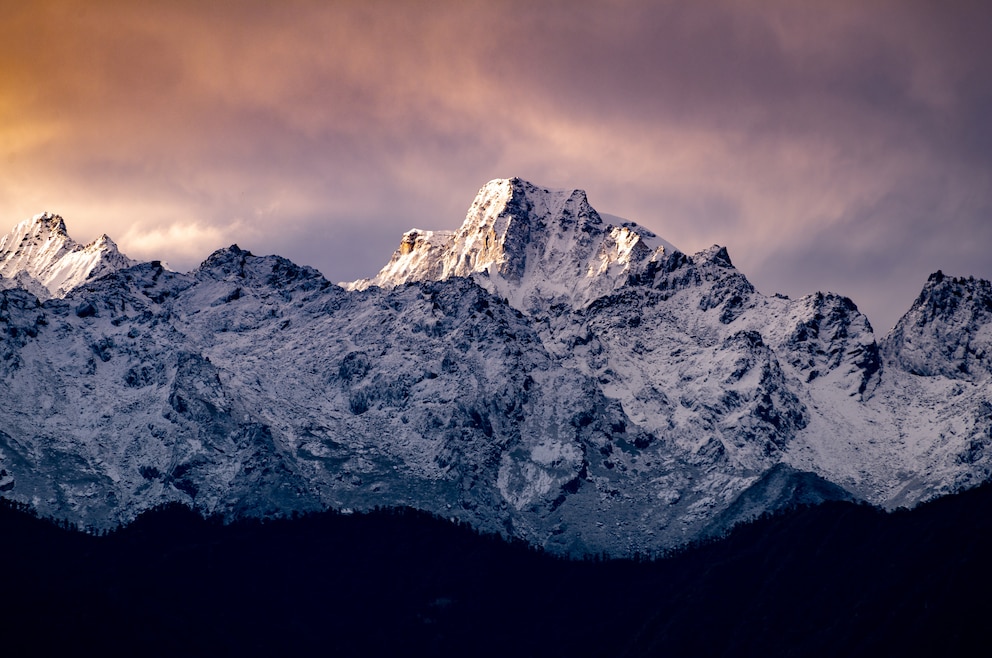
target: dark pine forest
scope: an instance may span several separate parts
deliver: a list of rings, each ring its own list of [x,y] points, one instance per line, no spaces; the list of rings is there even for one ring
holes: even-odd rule
[[[4,655],[245,655],[590,656],[969,655],[986,646],[992,580],[987,560],[992,553],[992,488],[988,485],[890,515],[864,505],[829,503],[759,519],[720,539],[656,559],[563,559],[412,510],[385,510],[347,515],[324,513],[289,519],[222,523],[174,505],[146,513],[129,526],[98,537],[37,517],[10,501],[0,503],[0,645]]]

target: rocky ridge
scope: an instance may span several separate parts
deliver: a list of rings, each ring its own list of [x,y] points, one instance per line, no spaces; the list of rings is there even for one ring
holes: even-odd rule
[[[148,262],[92,276],[60,298],[43,301],[21,288],[0,291],[0,396],[0,482],[5,494],[51,514],[99,527],[126,521],[142,510],[173,499],[231,517],[285,514],[294,510],[410,505],[525,539],[560,553],[648,552],[721,531],[741,519],[799,502],[851,497],[890,507],[907,505],[986,480],[990,473],[989,283],[935,275],[893,333],[878,343],[866,318],[844,297],[819,292],[797,300],[757,293],[721,246],[688,256],[634,223],[607,224],[579,191],[552,191],[512,178],[486,184],[457,232],[408,231],[390,263],[375,278],[338,288],[315,271],[274,256],[257,257],[232,245],[185,275]]]
[[[622,286],[626,279],[678,250],[651,232],[630,222],[610,226],[589,203],[583,190],[549,190],[517,178],[492,180],[481,189],[458,231],[424,231],[417,229],[407,232],[392,259],[374,278],[341,284],[350,289],[363,289],[369,286],[391,287],[410,282],[437,280],[481,274],[475,281],[495,294],[508,299],[514,307],[533,313],[557,304],[584,305]]]
[[[40,298],[62,297],[86,280],[134,265],[134,261],[120,253],[115,243],[105,234],[87,245],[82,245],[69,238],[63,218],[46,212],[18,224],[7,234],[0,238],[0,285],[7,287],[15,286],[27,289]]]

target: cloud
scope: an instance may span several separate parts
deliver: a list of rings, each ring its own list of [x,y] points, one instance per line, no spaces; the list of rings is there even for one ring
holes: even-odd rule
[[[45,209],[61,212],[80,241],[107,232],[132,254],[191,268],[215,248],[234,242],[259,253],[276,252],[322,270],[332,281],[370,275],[385,262],[405,228],[452,228],[459,223],[477,189],[490,178],[518,175],[549,186],[586,188],[595,207],[645,224],[689,251],[719,243],[728,245],[736,263],[762,287],[801,293],[828,286],[856,298],[875,317],[893,316],[889,292],[925,275],[946,260],[992,278],[991,262],[971,255],[988,236],[992,176],[992,85],[985,69],[992,55],[984,33],[992,12],[987,3],[887,2],[567,2],[290,2],[38,2],[7,9],[0,26],[0,213],[10,224]]]
[[[148,229],[133,227],[120,238],[129,245],[129,255],[140,260],[152,260],[165,251],[170,251],[180,257],[184,263],[197,258],[204,259],[203,246],[222,244],[233,236],[236,226],[226,230],[220,227],[173,223],[165,227]]]

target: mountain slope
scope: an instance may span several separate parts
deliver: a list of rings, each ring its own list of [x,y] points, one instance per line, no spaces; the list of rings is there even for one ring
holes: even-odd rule
[[[459,231],[409,234],[376,285],[334,286],[315,271],[275,256],[257,257],[235,246],[217,251],[192,273],[172,273],[153,261],[82,282],[61,298],[42,302],[25,290],[0,290],[0,397],[0,483],[6,495],[48,514],[106,528],[164,502],[179,501],[229,517],[282,515],[294,511],[408,505],[569,554],[651,552],[724,530],[739,520],[804,501],[858,498],[889,507],[910,505],[989,478],[992,398],[984,380],[988,347],[987,282],[957,283],[938,314],[912,311],[880,347],[866,318],[843,296],[819,293],[795,300],[757,292],[720,246],[687,256],[634,225],[609,227],[579,192],[550,191],[515,179],[485,185]],[[909,346],[943,341],[957,340],[955,349],[927,349],[925,373]]]

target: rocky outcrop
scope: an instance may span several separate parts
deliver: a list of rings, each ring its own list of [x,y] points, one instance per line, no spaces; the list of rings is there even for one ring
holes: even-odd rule
[[[25,289],[0,290],[0,484],[4,494],[52,515],[95,527],[112,526],[163,502],[178,501],[228,517],[278,515],[314,509],[410,505],[565,553],[648,553],[721,531],[739,520],[798,503],[852,497],[895,508],[983,482],[992,471],[992,397],[988,389],[989,283],[933,276],[918,301],[881,345],[853,301],[821,292],[797,300],[761,294],[734,265],[726,247],[685,255],[633,224],[608,225],[580,192],[554,192],[514,179],[484,186],[461,228],[453,232],[410,232],[374,285],[334,286],[316,271],[276,256],[259,257],[235,246],[214,252],[193,273],[175,273],[155,262],[114,269],[44,302]]]
[[[928,376],[940,375],[948,378],[972,381],[986,381],[992,374],[992,285],[987,281],[970,278],[949,277],[938,271],[930,276],[924,288],[907,313],[902,317],[884,343],[885,351],[893,365],[915,375]]]

